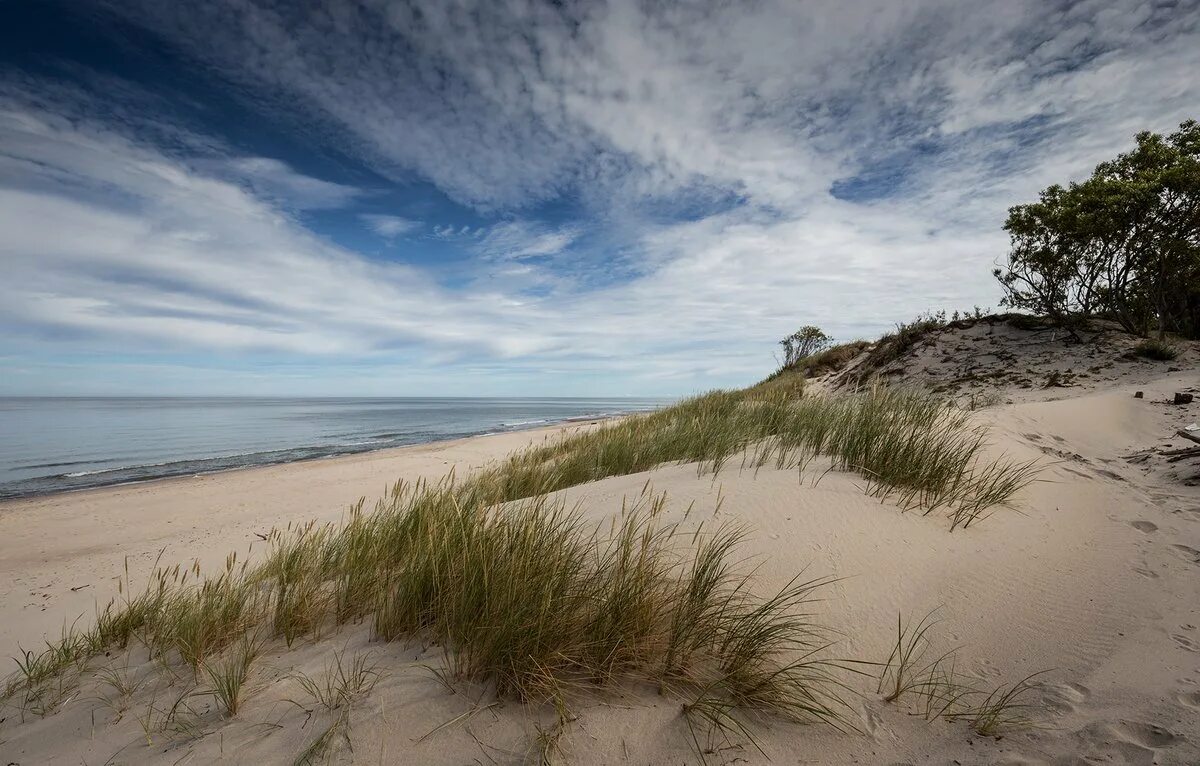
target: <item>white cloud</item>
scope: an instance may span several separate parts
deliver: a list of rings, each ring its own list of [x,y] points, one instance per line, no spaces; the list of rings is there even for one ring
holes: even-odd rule
[[[275,201],[284,206],[302,210],[342,208],[364,195],[362,190],[353,187],[321,180],[297,172],[285,163],[272,158],[256,157],[238,157],[217,163],[213,169],[217,174],[228,176],[233,180],[243,182],[259,196]]]
[[[128,338],[186,348],[276,350],[301,354],[367,353],[398,344],[475,350],[502,357],[535,351],[547,341],[529,328],[520,313],[483,295],[452,298],[419,271],[402,265],[374,263],[323,242],[239,185],[202,174],[149,148],[89,126],[13,108],[0,111],[0,141],[12,154],[0,158],[0,177],[20,179],[19,186],[0,186],[0,258],[7,276],[0,286],[0,314],[13,324],[101,338]]]
[[[128,333],[169,343],[349,353],[418,346],[430,367],[484,354],[515,374],[549,370],[658,382],[681,389],[749,380],[769,365],[774,338],[812,321],[843,338],[871,334],[930,306],[994,305],[998,295],[988,270],[1008,245],[1000,228],[1006,209],[1049,183],[1073,179],[1126,146],[1138,129],[1166,130],[1200,112],[1200,4],[1088,0],[1067,4],[1022,0],[1002,4],[960,0],[650,4],[621,0],[561,6],[522,0],[426,3],[420,9],[379,1],[331,3],[326,12],[298,17],[281,7],[244,0],[216,0],[183,13],[172,3],[115,3],[112,10],[153,29],[301,129],[401,181],[417,175],[497,223],[481,227],[432,225],[432,238],[477,255],[469,288],[444,290],[423,269],[375,264],[315,238],[284,213],[288,208],[335,207],[358,193],[265,159],[234,160],[223,169],[198,165],[128,138],[128,121],[54,124],[55,104],[12,110],[4,124],[0,256],[28,286],[3,296],[11,316],[116,338]],[[583,208],[564,224],[535,221],[538,204],[565,199]],[[413,231],[406,219],[364,215],[364,222],[386,239]],[[858,204],[829,193],[838,181],[866,189]]]
[[[568,248],[579,236],[580,232],[577,226],[546,227],[526,221],[505,221],[490,227],[473,247],[482,255],[491,259],[508,259],[515,260],[558,255]],[[465,227],[458,236],[467,236],[470,232]]]
[[[386,239],[392,240],[399,236],[419,230],[422,226],[419,222],[397,216],[380,214],[361,214],[360,217],[373,232]]]

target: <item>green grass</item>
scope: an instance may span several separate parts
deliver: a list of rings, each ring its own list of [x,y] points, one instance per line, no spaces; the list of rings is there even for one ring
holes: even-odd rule
[[[1179,352],[1177,348],[1163,341],[1151,339],[1148,339],[1141,342],[1133,348],[1133,353],[1138,356],[1149,359],[1159,361],[1171,361],[1177,358]]]
[[[896,643],[886,661],[878,664],[881,669],[877,691],[885,702],[896,702],[907,696],[914,696],[920,705],[917,712],[929,720],[939,719],[951,722],[965,722],[979,736],[997,736],[1006,732],[1033,726],[1035,716],[1042,706],[1029,698],[1040,688],[1034,680],[1047,671],[1039,671],[1011,684],[1002,684],[991,689],[981,688],[977,680],[966,677],[957,670],[957,650],[952,649],[939,655],[929,663],[924,661],[930,647],[930,633],[936,624],[932,611],[915,624],[905,625],[902,618],[898,618]]]
[[[864,392],[833,397],[805,396],[798,399],[773,392],[714,392],[644,417],[627,419],[591,432],[577,434],[519,453],[473,479],[471,488],[492,503],[533,496],[617,475],[626,475],[673,463],[696,463],[700,471],[718,472],[740,454],[757,468],[770,463],[781,469],[799,468],[817,453],[832,457],[836,467],[865,475],[871,495],[892,498],[904,508],[920,508],[926,513],[945,509],[952,529],[969,526],[992,508],[1006,503],[1033,478],[1033,464],[986,460],[984,456],[986,432],[970,424],[969,414],[924,395],[874,388]]]
[[[719,525],[688,531],[662,521],[665,497],[645,491],[607,527],[587,521],[554,492],[580,484],[672,464],[695,464],[698,473],[715,473],[730,467],[801,470],[819,454],[864,477],[866,492],[906,507],[945,514],[951,530],[970,526],[1033,479],[1033,465],[985,459],[985,432],[972,425],[967,414],[929,398],[878,388],[840,397],[794,396],[785,391],[712,392],[662,410],[558,438],[521,451],[461,480],[452,475],[436,482],[398,483],[369,512],[359,503],[340,526],[305,525],[271,533],[269,555],[255,567],[230,556],[220,574],[201,578],[198,568],[161,570],[136,594],[124,578],[121,598],[102,609],[92,630],[69,633],[40,653],[27,653],[8,692],[40,690],[48,680],[106,650],[140,643],[164,666],[177,665],[204,679],[226,715],[238,714],[260,637],[291,646],[349,621],[368,620],[378,640],[431,642],[445,647],[449,676],[490,685],[499,696],[562,705],[568,695],[640,680],[688,701],[683,708],[692,732],[738,734],[756,716],[842,724],[847,709],[839,697],[838,664],[822,658],[828,639],[807,608],[826,580],[794,581],[777,593],[761,593],[739,550],[747,532],[739,526]],[[357,662],[338,676],[304,688],[338,715],[329,733],[311,743],[310,756],[330,746],[350,704],[334,701],[371,684],[373,670]]]
[[[319,678],[297,673],[296,679],[310,702],[330,713],[351,707],[358,700],[369,693],[382,677],[378,662],[368,653],[359,653],[348,659],[343,652],[335,652],[331,661],[326,664],[324,673]],[[308,709],[306,705],[296,702],[301,708]]]
[[[339,742],[350,748],[351,725],[350,720],[351,707],[370,692],[381,679],[383,674],[374,658],[368,653],[357,654],[347,660],[343,652],[334,652],[332,661],[327,663],[323,675],[314,677],[300,673],[295,676],[307,698],[307,702],[291,701],[311,715],[319,709],[330,717],[330,722],[300,753],[293,763],[301,766],[326,760],[331,751]]]
[[[836,345],[795,361],[791,364],[786,364],[766,378],[757,388],[773,388],[796,377],[801,380],[820,376],[841,370],[864,350],[871,346],[870,342],[863,340],[857,340]]]
[[[263,648],[260,641],[252,635],[245,635],[226,657],[219,661],[205,662],[201,666],[210,684],[209,694],[214,698],[223,714],[228,717],[235,717],[242,707],[251,673],[252,666]]]
[[[942,655],[930,663],[924,664],[929,647],[928,635],[935,625],[934,612],[929,612],[915,625],[905,625],[902,615],[898,615],[896,643],[889,656],[882,666],[877,693],[883,694],[883,702],[895,702],[908,693],[921,691],[932,677],[936,677],[935,670],[949,655]]]

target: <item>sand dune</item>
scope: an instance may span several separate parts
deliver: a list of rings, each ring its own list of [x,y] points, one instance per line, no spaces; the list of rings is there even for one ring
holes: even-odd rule
[[[957,649],[963,671],[983,683],[1012,682],[1044,669],[1034,699],[1036,726],[994,738],[976,736],[964,722],[925,721],[905,699],[884,704],[870,678],[847,676],[857,731],[774,723],[758,731],[758,744],[708,742],[707,763],[1200,764],[1200,492],[1187,481],[1196,467],[1156,454],[1200,409],[1165,405],[1167,395],[1196,383],[1194,372],[1098,382],[1085,388],[1043,390],[975,414],[992,426],[993,451],[1043,461],[1041,480],[1022,492],[1018,510],[997,509],[987,521],[950,533],[940,517],[902,510],[864,495],[859,477],[813,464],[803,472],[739,470],[736,461],[714,478],[682,464],[565,490],[589,517],[604,521],[620,511],[622,501],[648,491],[668,494],[667,518],[689,528],[714,517],[743,520],[753,531],[748,541],[763,589],[781,586],[797,573],[837,577],[816,608],[820,621],[839,633],[832,655],[883,661],[894,639],[896,617],[939,611],[932,639],[935,650]],[[141,723],[184,690],[165,688],[135,656],[129,673],[144,683],[130,698],[115,702],[113,689],[84,687],[62,710],[46,717],[8,712],[0,726],[0,755],[5,763],[291,763],[326,724],[288,701],[300,695],[293,672],[320,673],[334,650],[371,652],[388,672],[351,715],[349,740],[334,748],[333,761],[380,763],[519,763],[529,756],[530,741],[553,720],[552,712],[488,699],[480,689],[447,690],[427,668],[441,664],[441,649],[372,642],[364,625],[266,656],[244,711],[224,721],[199,698],[192,728],[146,734]],[[199,556],[208,565],[255,542],[254,532],[311,518],[336,519],[356,495],[400,477],[429,476],[483,462],[541,434],[514,434],[389,453],[60,496],[0,506],[1,638],[8,648],[69,621],[110,588],[127,554],[140,575],[162,549],[167,562]],[[676,699],[632,687],[619,693],[583,696],[561,744],[572,763],[699,763]]]

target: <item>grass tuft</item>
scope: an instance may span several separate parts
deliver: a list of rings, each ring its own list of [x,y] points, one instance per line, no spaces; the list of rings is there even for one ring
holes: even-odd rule
[[[1141,342],[1132,349],[1133,353],[1137,356],[1158,361],[1171,361],[1177,358],[1179,352],[1177,348],[1163,341],[1152,339],[1148,339]]]
[[[883,700],[890,703],[900,699],[906,693],[920,691],[928,682],[932,674],[948,655],[943,655],[929,665],[922,665],[929,647],[928,634],[936,624],[935,610],[926,614],[915,626],[910,623],[906,626],[902,616],[898,614],[896,644],[882,667],[877,693],[884,694]]]
[[[237,715],[243,703],[253,664],[261,650],[261,643],[256,637],[244,636],[225,658],[216,662],[203,662],[201,666],[211,685],[209,693],[213,696],[223,714],[229,718]]]
[[[923,663],[930,644],[929,633],[936,624],[930,611],[915,625],[907,625],[898,617],[896,644],[887,660],[883,663],[877,692],[884,695],[884,702],[894,702],[911,693],[919,701],[919,711],[927,720],[964,721],[980,736],[995,736],[1004,732],[1032,726],[1039,705],[1028,700],[1030,694],[1040,687],[1033,680],[1048,671],[1040,671],[1009,685],[1001,685],[990,690],[980,689],[977,681],[958,673],[956,649],[945,652],[929,663]]]
[[[948,720],[966,720],[973,731],[982,736],[996,736],[1005,732],[1029,727],[1034,724],[1033,713],[1041,707],[1036,703],[1028,701],[1028,696],[1040,688],[1033,680],[1047,671],[1040,671],[1009,685],[1002,685],[986,693],[980,701],[965,706],[959,710],[948,712],[942,716]]]
[[[331,713],[352,706],[356,701],[370,693],[382,676],[377,663],[370,653],[356,654],[347,661],[343,652],[335,652],[331,661],[326,665],[324,674],[317,678],[298,673],[296,678],[302,689],[313,703]]]

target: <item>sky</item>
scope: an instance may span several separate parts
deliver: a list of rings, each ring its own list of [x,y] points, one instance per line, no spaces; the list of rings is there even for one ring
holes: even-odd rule
[[[814,323],[839,340],[871,338],[926,309],[997,308],[1001,293],[990,271],[1007,253],[1005,212],[1050,184],[1080,179],[1146,129],[1163,132],[1200,115],[1200,0],[1061,2],[1049,0],[745,0],[741,2],[522,1],[352,2],[0,0],[0,395],[673,396],[754,382],[775,368],[780,337]]]

